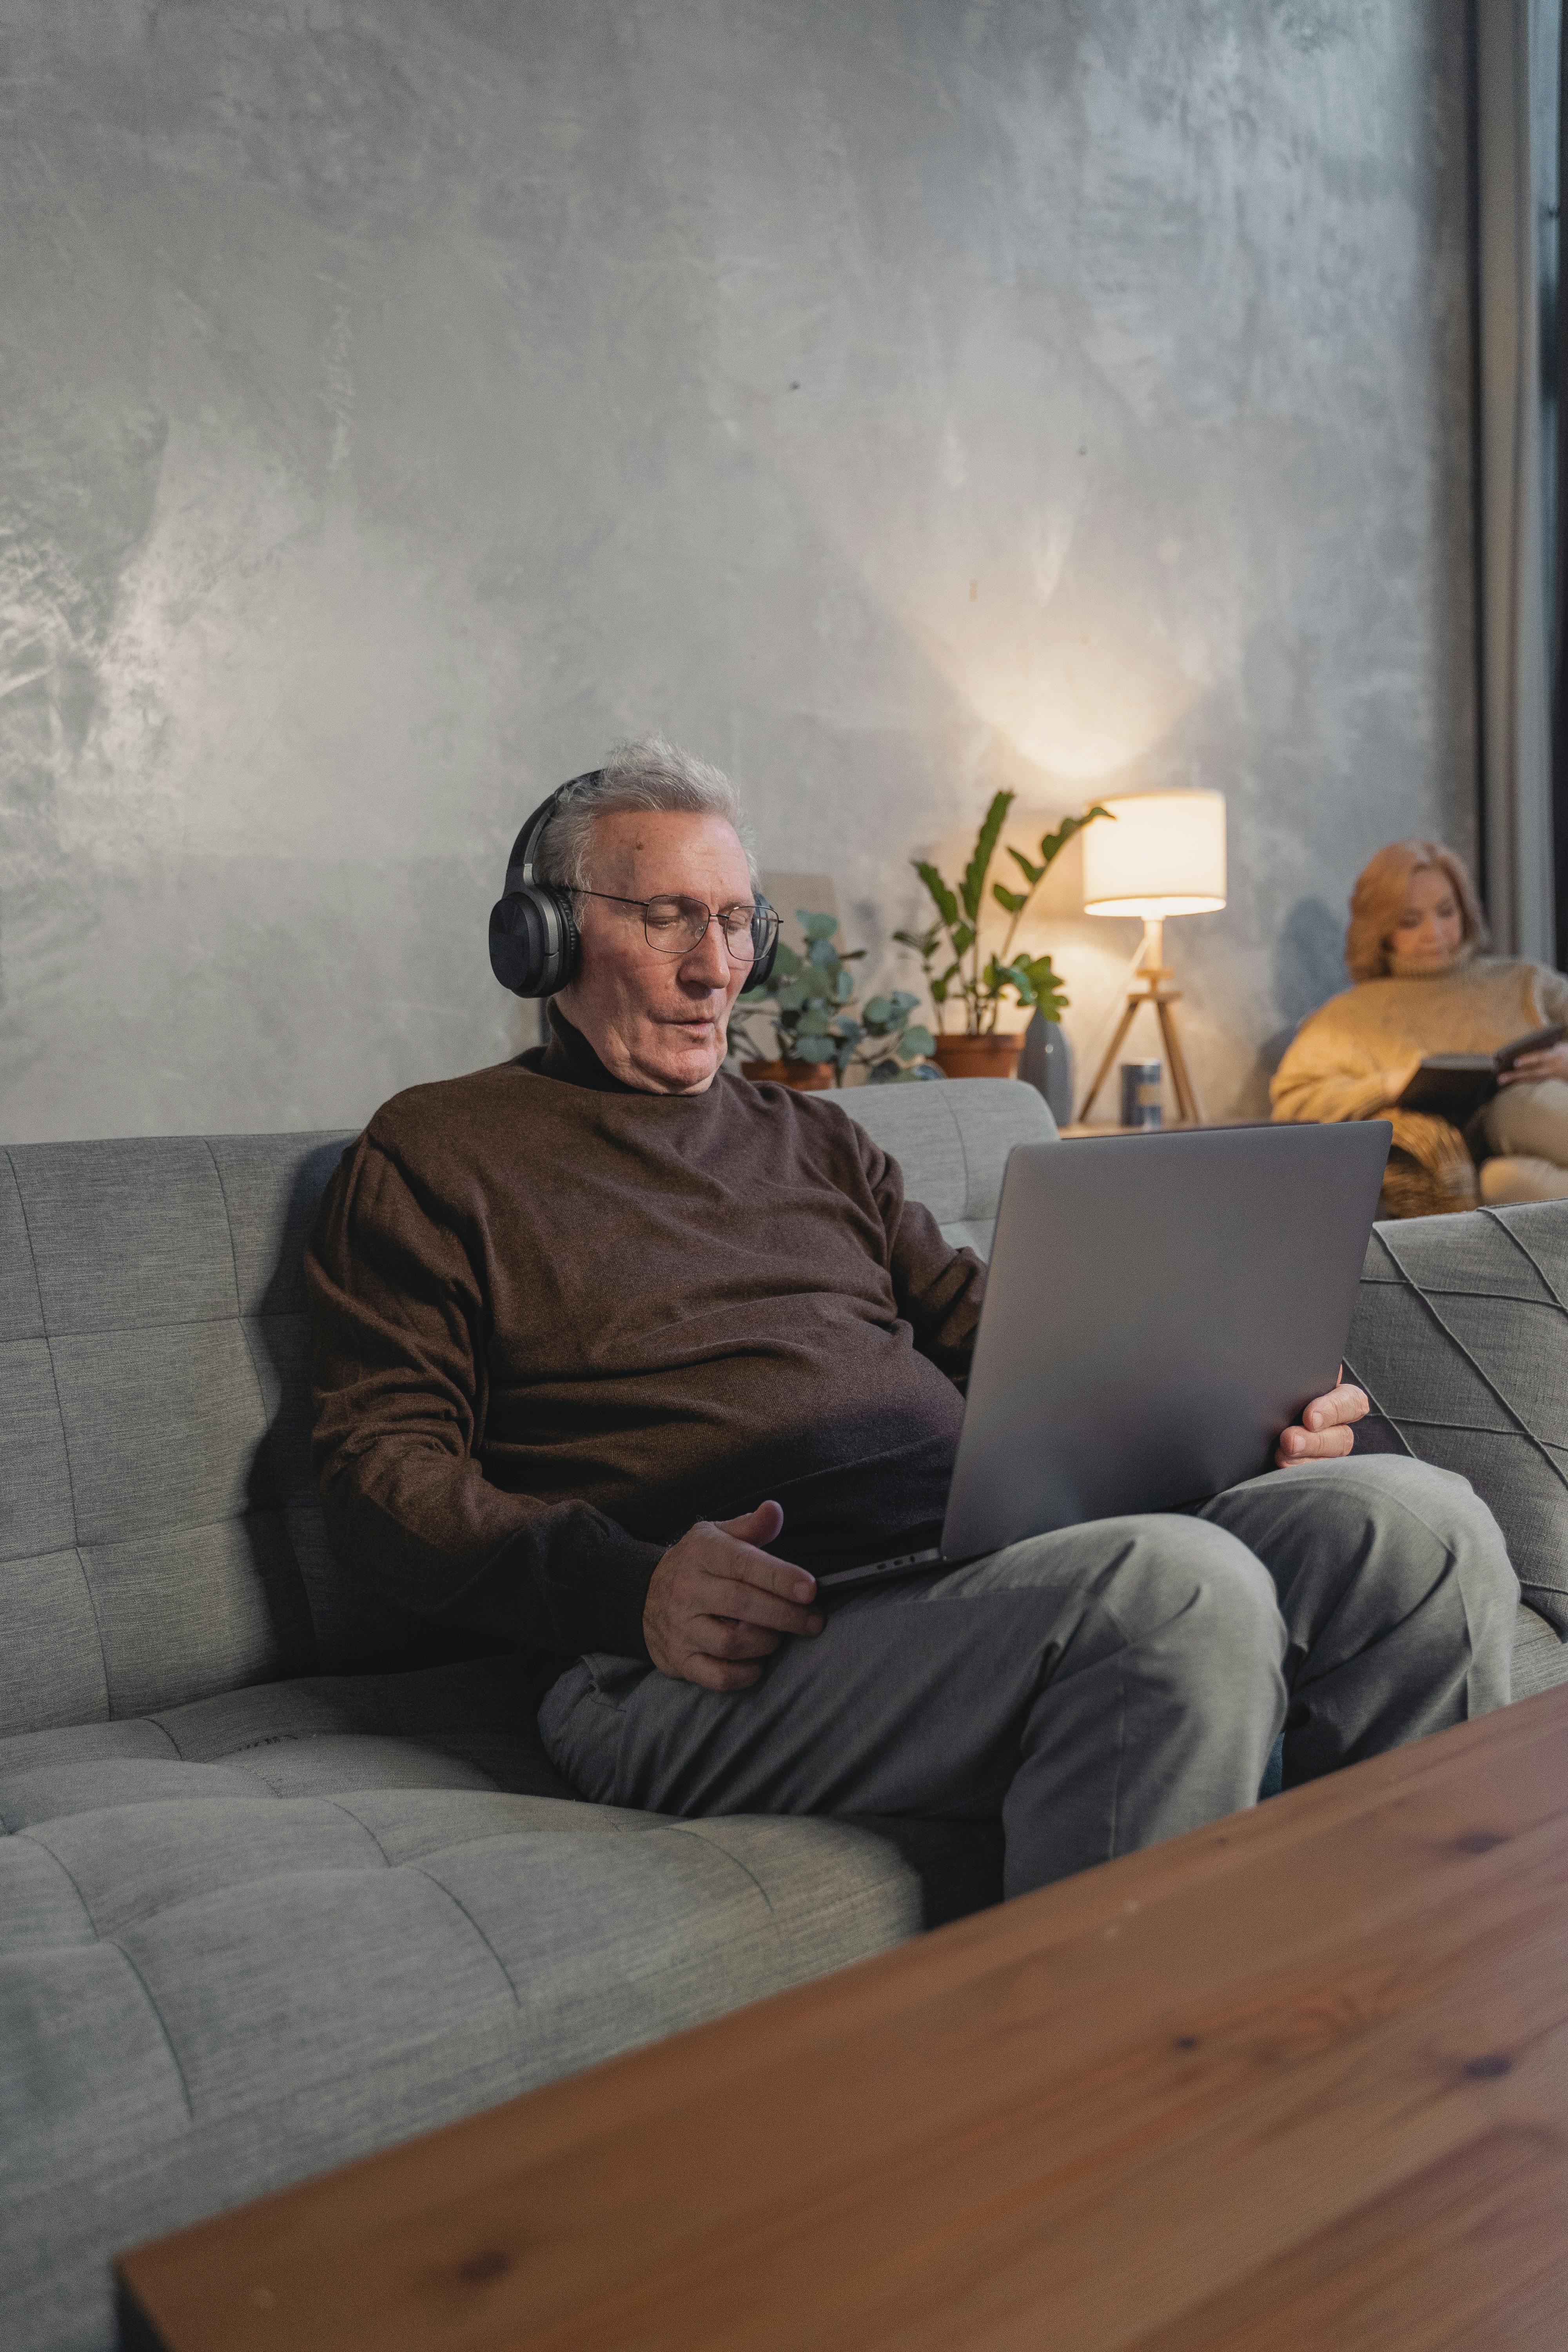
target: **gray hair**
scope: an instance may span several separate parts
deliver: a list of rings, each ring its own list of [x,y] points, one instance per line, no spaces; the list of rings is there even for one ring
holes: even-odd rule
[[[719,816],[733,827],[745,852],[752,889],[758,887],[752,843],[734,785],[720,770],[672,746],[656,734],[615,746],[598,771],[567,785],[541,840],[534,865],[538,879],[575,889],[587,889],[592,831],[597,817],[623,812],[674,812]]]

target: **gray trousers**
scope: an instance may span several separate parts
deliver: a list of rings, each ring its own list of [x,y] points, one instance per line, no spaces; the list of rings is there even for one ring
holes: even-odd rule
[[[1282,1726],[1287,1787],[1506,1704],[1519,1588],[1495,1521],[1463,1478],[1402,1457],[1353,1456],[1274,1472],[1226,1492],[1193,1516],[1128,1516],[1022,1541],[992,1558],[831,1603],[822,1634],[784,1640],[752,1688],[721,1695],[666,1676],[646,1663],[595,1653],[554,1682],[539,1712],[541,1734],[556,1768],[584,1798],[675,1814],[888,1814],[1002,1821],[1006,1894],[1021,1893],[1251,1804]]]

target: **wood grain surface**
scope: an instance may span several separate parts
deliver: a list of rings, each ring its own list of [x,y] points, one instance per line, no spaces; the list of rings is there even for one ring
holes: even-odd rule
[[[386,2153],[135,2251],[120,2263],[127,2339],[180,2352],[1564,2352],[1568,2326],[1568,1686],[971,1920]]]

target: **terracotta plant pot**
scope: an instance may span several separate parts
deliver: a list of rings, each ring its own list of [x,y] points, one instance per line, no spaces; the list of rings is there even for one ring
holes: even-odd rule
[[[1022,1034],[960,1035],[937,1036],[933,1056],[946,1078],[1016,1078],[1024,1042]]]
[[[755,1082],[773,1081],[800,1091],[827,1090],[832,1085],[831,1066],[792,1059],[742,1061],[742,1074],[748,1079]]]

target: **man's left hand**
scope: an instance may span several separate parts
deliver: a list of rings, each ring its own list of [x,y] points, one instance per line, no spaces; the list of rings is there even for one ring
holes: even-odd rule
[[[1367,1415],[1371,1405],[1363,1390],[1342,1382],[1328,1393],[1311,1401],[1303,1411],[1300,1423],[1286,1429],[1280,1435],[1275,1457],[1276,1465],[1283,1467],[1317,1459],[1331,1459],[1346,1455],[1353,1449],[1353,1424]]]

